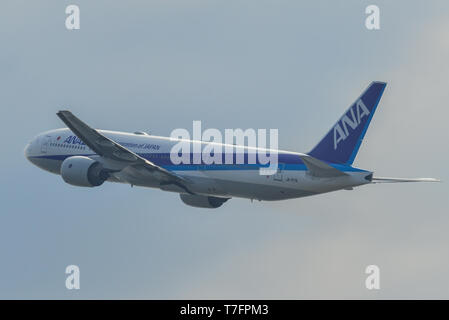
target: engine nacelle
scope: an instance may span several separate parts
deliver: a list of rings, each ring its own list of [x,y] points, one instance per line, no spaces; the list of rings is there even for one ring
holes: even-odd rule
[[[180,197],[182,201],[186,204],[190,206],[202,208],[217,208],[221,206],[222,204],[228,200],[228,198],[223,198],[208,196],[195,195],[185,194],[180,194]]]
[[[74,156],[67,158],[62,162],[61,169],[61,175],[64,181],[67,183],[75,186],[90,187],[100,186],[107,179],[109,175],[103,168],[102,164],[90,158],[82,156]]]

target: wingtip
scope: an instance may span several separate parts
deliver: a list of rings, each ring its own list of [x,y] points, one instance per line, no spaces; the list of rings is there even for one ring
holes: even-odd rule
[[[57,112],[56,115],[63,120],[65,118],[72,116],[72,113],[68,110],[61,110]]]

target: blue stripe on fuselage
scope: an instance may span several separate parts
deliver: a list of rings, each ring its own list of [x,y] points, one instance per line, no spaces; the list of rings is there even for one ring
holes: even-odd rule
[[[165,169],[174,171],[179,170],[183,171],[198,170],[257,170],[264,167],[269,167],[269,164],[262,164],[258,163],[254,164],[247,164],[248,159],[245,155],[245,163],[241,164],[207,164],[203,163],[199,164],[182,164],[176,165],[171,162],[169,153],[139,153],[138,155]],[[303,171],[308,170],[298,155],[290,154],[279,154],[278,159],[279,166],[281,166],[283,170],[289,170]],[[85,156],[87,157],[97,155],[95,154],[81,154],[77,155],[71,154],[73,155],[48,155],[36,156],[33,158],[39,158],[63,161],[67,158],[73,156]],[[346,165],[329,163],[330,165],[339,170],[345,172],[365,172],[367,171]],[[235,153],[234,155],[234,162],[235,160]]]

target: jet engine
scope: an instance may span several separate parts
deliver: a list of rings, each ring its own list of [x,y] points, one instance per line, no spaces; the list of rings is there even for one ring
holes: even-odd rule
[[[228,200],[228,198],[223,198],[208,196],[195,195],[185,194],[180,194],[180,197],[182,201],[186,204],[190,206],[202,208],[217,208],[221,206],[222,204]]]
[[[61,169],[61,176],[66,183],[76,186],[89,187],[99,186],[105,182],[109,176],[108,172],[103,168],[102,164],[88,157],[82,156],[73,156],[67,158],[62,162]]]

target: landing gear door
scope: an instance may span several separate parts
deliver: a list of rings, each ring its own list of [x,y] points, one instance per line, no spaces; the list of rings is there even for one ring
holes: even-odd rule
[[[285,165],[286,164],[279,164],[278,167],[277,171],[273,176],[273,180],[276,181],[283,181],[283,173]]]

